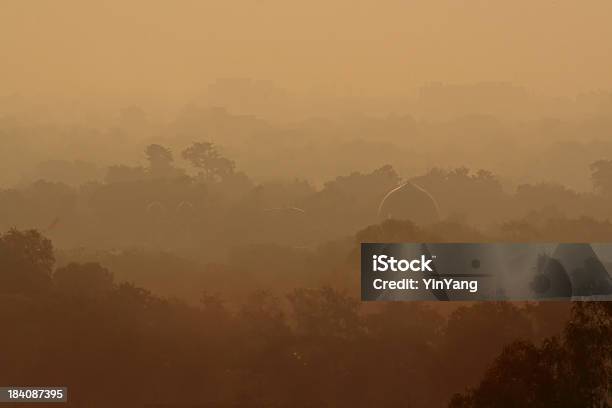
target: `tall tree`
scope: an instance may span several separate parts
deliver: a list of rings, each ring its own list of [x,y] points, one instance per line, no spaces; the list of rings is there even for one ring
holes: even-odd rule
[[[13,229],[0,236],[0,293],[26,293],[39,292],[49,287],[51,280],[51,274],[55,260],[51,241],[41,235],[38,231],[32,230],[23,232]]]
[[[149,174],[155,178],[164,178],[175,174],[176,170],[173,165],[174,160],[171,150],[165,147],[157,144],[150,144],[145,150],[146,157],[149,163]]]
[[[235,163],[231,160],[221,156],[213,143],[207,142],[196,142],[182,152],[182,157],[191,163],[191,165],[198,169],[202,178],[207,181],[221,181],[234,174],[235,170]]]

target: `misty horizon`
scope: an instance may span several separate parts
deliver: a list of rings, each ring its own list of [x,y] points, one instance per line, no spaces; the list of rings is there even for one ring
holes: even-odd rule
[[[558,407],[612,407],[612,301],[612,259],[601,251],[612,241],[612,0],[314,0],[298,2],[279,0],[53,0],[0,0],[0,322],[0,401],[57,402],[68,408],[239,408],[398,407],[427,408]],[[383,255],[397,261],[400,270],[384,270]]]

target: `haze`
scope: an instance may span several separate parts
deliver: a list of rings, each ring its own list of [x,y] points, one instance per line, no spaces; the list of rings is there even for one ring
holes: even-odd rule
[[[499,406],[612,407],[612,302],[361,302],[361,243],[612,242],[612,0],[481,0],[94,0],[0,0],[0,323],[0,384],[68,387],[70,408],[113,407],[341,407],[487,408]],[[533,300],[612,300],[612,259],[599,259],[589,244],[579,244],[579,259],[557,251],[503,264],[495,297],[513,299],[513,291]],[[456,259],[458,276],[488,276],[490,258],[466,252]],[[444,299],[436,288],[431,298]]]
[[[77,96],[92,95],[100,96],[153,95],[161,98],[196,94],[218,78],[243,77],[271,80],[283,88],[327,95],[398,95],[428,82],[467,83],[489,81],[508,82],[551,95],[567,95],[612,87],[612,53],[610,48],[612,3],[606,0],[572,1],[423,1],[358,1],[334,0],[299,2],[272,0],[216,1],[165,1],[117,0],[101,2],[67,0],[48,2],[21,0],[4,0],[0,6],[1,93]]]

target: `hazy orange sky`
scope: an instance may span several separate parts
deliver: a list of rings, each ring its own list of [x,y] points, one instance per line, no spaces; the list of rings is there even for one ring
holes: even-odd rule
[[[612,0],[507,0],[320,0],[298,1],[276,0],[97,0],[1,0],[0,5],[0,83],[3,94],[17,91],[58,93],[87,92],[121,93],[140,92],[191,92],[223,77],[248,77],[273,80],[281,86],[296,90],[350,88],[372,95],[397,94],[430,81],[460,83],[486,81],[508,81],[550,94],[571,94],[587,90],[612,88]]]

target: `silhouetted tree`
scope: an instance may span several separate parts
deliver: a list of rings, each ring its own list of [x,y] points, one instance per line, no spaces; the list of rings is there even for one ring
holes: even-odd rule
[[[173,164],[174,160],[171,150],[158,144],[150,144],[145,150],[146,157],[149,163],[149,169],[150,175],[154,178],[164,178],[177,176],[179,173]]]
[[[233,161],[221,156],[214,144],[207,142],[196,142],[182,152],[182,157],[189,162],[200,171],[200,176],[207,181],[220,181],[234,174],[235,168],[235,164]]]
[[[565,329],[563,336],[548,338],[540,347],[522,339],[507,346],[487,371],[484,378],[477,387],[462,395],[455,395],[450,404],[450,408],[519,407],[599,408],[612,406],[612,331],[612,308],[608,302],[579,302],[574,305],[572,318]]]
[[[71,263],[68,265],[58,269],[54,272],[53,279],[55,285],[59,291],[67,295],[82,297],[98,297],[110,294],[114,287],[113,280],[113,276],[108,270],[97,263],[87,263],[83,264]]]
[[[12,229],[6,233],[0,236],[0,293],[38,293],[50,287],[52,269],[55,261],[51,241],[43,237],[38,231],[32,230],[22,232]]]

